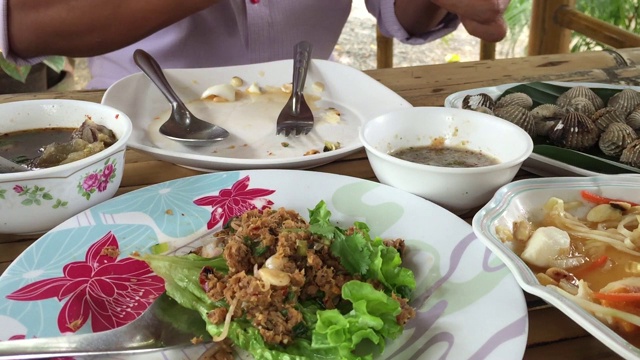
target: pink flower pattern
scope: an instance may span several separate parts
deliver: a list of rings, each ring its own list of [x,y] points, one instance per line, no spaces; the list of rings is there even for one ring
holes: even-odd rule
[[[272,201],[265,197],[272,194],[276,191],[274,190],[259,188],[249,189],[250,177],[246,176],[232,185],[231,189],[226,189],[220,190],[218,195],[214,196],[205,196],[194,200],[194,204],[201,206],[212,206],[211,217],[207,225],[207,229],[211,229],[220,224],[225,224],[232,218],[252,209],[258,209],[263,210],[273,205]]]
[[[57,322],[60,333],[74,332],[83,326],[91,317],[92,331],[97,332],[116,328],[126,324],[138,317],[164,290],[164,280],[152,272],[144,261],[128,257],[117,260],[119,245],[113,232],[109,232],[87,249],[84,261],[70,262],[63,267],[63,276],[40,280],[25,286],[7,295],[7,299],[19,301],[34,301],[55,298],[62,302],[66,300],[59,313]]]
[[[81,179],[77,186],[78,192],[82,196],[89,200],[92,194],[96,192],[103,192],[107,190],[109,184],[113,181],[116,176],[115,159],[110,160],[108,159],[105,163],[104,167],[91,173],[85,175],[85,178]]]
[[[24,190],[24,188],[20,185],[15,185],[13,188],[14,192],[15,192],[19,194],[23,192]]]

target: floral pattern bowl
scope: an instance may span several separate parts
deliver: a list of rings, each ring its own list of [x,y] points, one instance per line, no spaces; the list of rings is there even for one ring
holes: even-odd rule
[[[74,162],[49,168],[17,173],[0,173],[0,234],[23,234],[44,232],[51,229],[65,220],[113,196],[121,183],[126,143],[131,134],[132,124],[127,115],[112,107],[86,101],[47,99],[22,101],[0,104],[0,134],[24,130],[53,127],[79,127],[88,116],[95,122],[112,130],[118,139],[116,143],[98,153]]]

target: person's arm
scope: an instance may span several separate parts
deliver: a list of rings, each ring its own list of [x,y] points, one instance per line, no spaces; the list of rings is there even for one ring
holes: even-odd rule
[[[22,58],[29,58],[46,55],[62,55],[74,57],[85,57],[98,55],[115,50],[131,44],[161,29],[214,4],[218,0],[46,0],[7,0],[6,16],[9,47],[12,53]]]
[[[395,0],[395,12],[399,22],[409,34],[418,35],[433,29],[445,16],[449,12],[457,15],[463,25],[470,34],[487,41],[494,42],[500,41],[505,37],[507,29],[503,16],[510,0]]]

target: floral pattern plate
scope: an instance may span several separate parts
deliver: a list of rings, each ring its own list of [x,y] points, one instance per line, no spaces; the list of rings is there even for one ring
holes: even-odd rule
[[[371,233],[391,238],[405,238],[408,248],[405,260],[416,276],[417,287],[411,304],[417,308],[417,317],[409,323],[401,337],[389,344],[381,358],[426,359],[493,359],[520,358],[524,353],[528,328],[527,310],[522,291],[509,271],[476,237],[467,223],[442,208],[416,196],[382,184],[345,176],[296,170],[249,170],[207,174],[161,183],[113,198],[81,213],[59,225],[39,239],[16,259],[0,278],[0,341],[37,337],[46,337],[103,331],[123,325],[140,315],[163,290],[163,283],[144,263],[129,257],[130,253],[155,251],[183,253],[198,245],[201,237],[221,227],[229,218],[252,208],[286,207],[304,214],[323,199],[332,213],[332,220],[342,227],[362,220],[370,226]],[[194,359],[205,349],[203,344],[162,351],[134,357],[159,360],[169,358]]]

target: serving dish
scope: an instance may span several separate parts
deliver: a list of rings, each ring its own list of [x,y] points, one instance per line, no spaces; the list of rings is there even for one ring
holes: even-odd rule
[[[508,267],[524,290],[539,297],[560,310],[615,352],[625,358],[640,358],[640,350],[616,333],[602,322],[576,304],[551,288],[541,285],[528,265],[506,245],[501,240],[495,229],[499,226],[511,228],[513,223],[520,220],[539,218],[542,214],[542,206],[552,197],[558,197],[567,202],[581,200],[580,191],[587,190],[605,197],[634,200],[640,198],[640,187],[634,175],[603,175],[590,177],[574,177],[540,178],[514,181],[498,190],[492,200],[475,215],[472,222],[474,232]]]
[[[528,319],[523,294],[512,276],[498,259],[474,236],[470,226],[453,214],[419,197],[379,183],[344,176],[295,170],[249,170],[206,174],[153,185],[112,199],[88,210],[61,224],[38,240],[15,260],[0,278],[0,320],[4,326],[0,330],[0,341],[24,337],[56,336],[68,331],[67,325],[83,315],[87,323],[76,323],[78,333],[106,330],[123,324],[138,316],[163,289],[163,285],[151,272],[128,256],[133,252],[155,252],[184,253],[196,246],[203,235],[216,230],[239,209],[265,206],[286,207],[304,214],[320,200],[324,200],[332,214],[332,220],[344,225],[356,220],[368,223],[372,233],[387,237],[403,237],[407,242],[406,265],[414,271],[418,285],[412,300],[419,313],[397,340],[387,345],[383,358],[487,358],[500,359],[521,357],[526,346]],[[201,344],[189,348],[148,355],[148,359],[180,358],[195,359],[205,349]],[[195,205],[194,200],[204,196],[213,196],[218,200],[216,208]],[[99,256],[100,250],[107,246],[119,252],[118,258]],[[106,297],[111,282],[119,280],[127,286],[109,294],[109,302]]]
[[[80,212],[114,196],[121,183],[124,167],[124,156],[127,141],[131,133],[131,123],[128,117],[121,111],[108,106],[85,101],[54,99],[40,99],[5,103],[0,105],[0,134],[46,128],[79,128],[88,117],[96,124],[105,126],[115,133],[117,141],[99,152],[75,161],[51,167],[22,172],[0,174],[0,234],[25,234],[45,232]]]
[[[406,100],[362,72],[351,67],[325,60],[313,59],[310,63],[305,88],[305,96],[311,107],[316,120],[313,130],[307,136],[293,137],[276,136],[276,118],[290,95],[280,91],[282,85],[291,83],[292,60],[286,60],[249,65],[196,69],[165,69],[165,75],[177,93],[196,116],[220,125],[231,133],[230,137],[211,146],[189,147],[164,137],[157,131],[169,114],[170,107],[167,101],[149,80],[141,73],[131,75],[113,84],[105,93],[101,103],[116,107],[128,114],[134,124],[129,146],[148,153],[160,159],[181,165],[207,171],[270,168],[298,169],[319,166],[359,150],[361,146],[358,136],[358,129],[364,121],[390,110],[412,106]],[[246,96],[240,101],[221,103],[200,100],[201,95],[210,87],[229,83],[234,76],[243,80],[238,88],[243,94],[255,84],[263,90],[263,94]],[[337,150],[322,152],[326,142],[340,144]],[[332,108],[337,109],[340,114],[338,119],[328,116]],[[314,150],[320,152],[312,155],[304,154]]]
[[[588,154],[581,156],[574,156],[575,154],[556,154],[561,151],[565,153],[565,150],[554,146],[544,145],[536,145],[532,154],[523,164],[523,168],[533,173],[543,176],[591,176],[607,174],[629,173],[628,167],[610,162],[605,159],[592,156]],[[495,86],[471,89],[454,93],[445,98],[444,107],[461,108],[464,97],[471,94],[485,93],[496,99],[504,92],[523,83],[511,83]],[[640,87],[583,82],[555,82],[551,81],[542,83],[566,87],[584,86],[593,88],[620,90],[630,88],[640,92]]]

